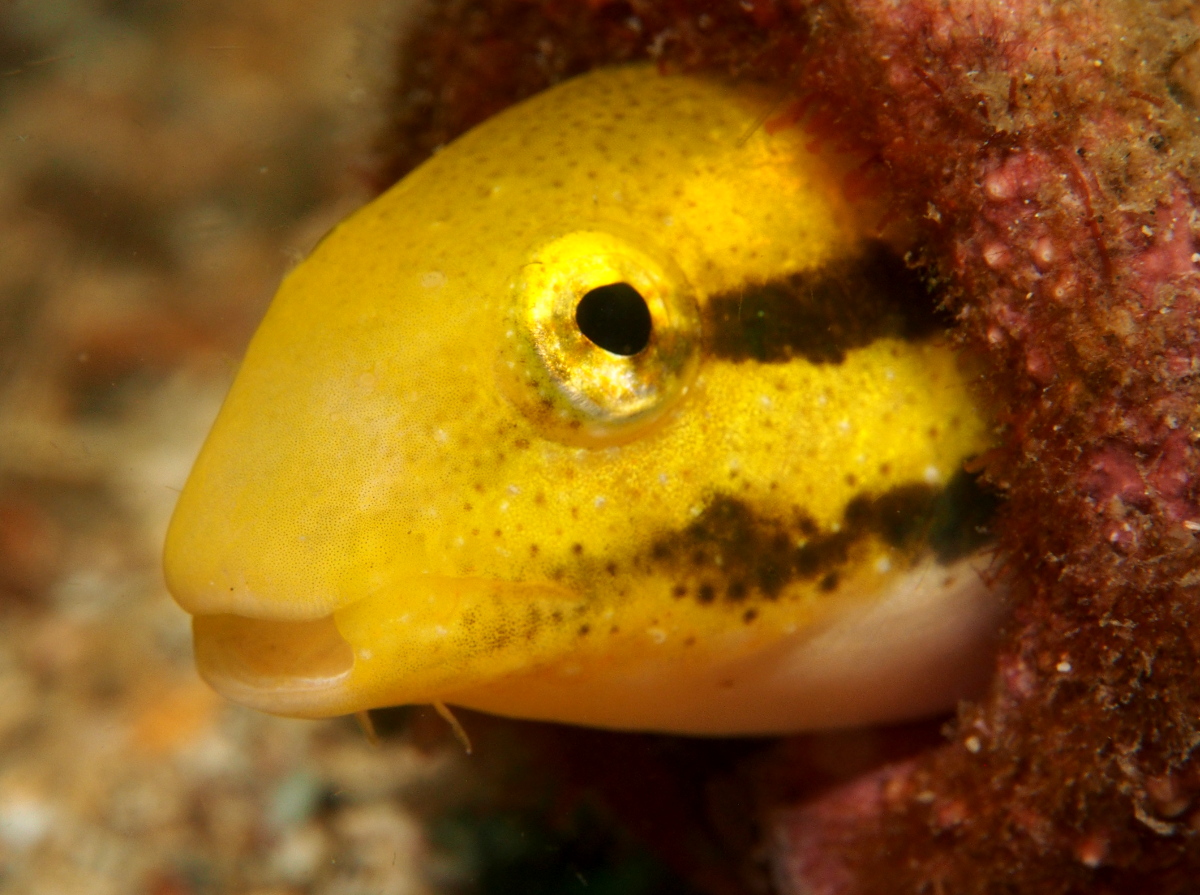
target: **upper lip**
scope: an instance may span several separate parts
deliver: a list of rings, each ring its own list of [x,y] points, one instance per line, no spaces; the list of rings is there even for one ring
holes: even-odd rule
[[[339,633],[332,615],[310,621],[286,621],[221,614],[195,616],[193,623],[196,659],[199,672],[216,690],[237,703],[261,710],[283,714],[321,716],[339,712],[354,666],[354,653],[348,642]]]
[[[511,606],[541,607],[544,617],[581,611],[580,596],[560,585],[428,576],[404,578],[385,590],[347,601],[328,615],[306,620],[254,617],[227,613],[195,614],[193,625],[196,659],[201,674],[216,690],[237,703],[268,712],[299,717],[325,717],[382,705],[425,703],[496,680],[536,662],[557,662],[564,648],[553,627],[544,628],[542,636],[479,639],[479,631],[516,631]]]

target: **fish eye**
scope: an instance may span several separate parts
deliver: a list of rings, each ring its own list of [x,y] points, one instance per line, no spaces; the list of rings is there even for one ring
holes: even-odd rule
[[[512,281],[513,298],[507,345],[503,348],[505,392],[550,439],[585,446],[601,446],[632,439],[659,420],[685,394],[696,363],[701,320],[687,279],[673,262],[640,237],[589,229],[570,233],[536,247]]]
[[[594,288],[584,294],[576,308],[575,315],[576,322],[582,334],[605,351],[621,356],[633,356],[645,349],[649,342],[652,330],[652,318],[645,300],[635,288],[627,283],[619,282]]]

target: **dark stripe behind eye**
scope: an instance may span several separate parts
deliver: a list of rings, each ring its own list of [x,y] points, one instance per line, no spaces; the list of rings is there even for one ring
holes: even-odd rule
[[[916,340],[948,327],[951,319],[937,308],[937,301],[918,274],[879,242],[869,242],[858,258],[709,299],[703,311],[705,347],[709,355],[731,360],[781,364],[798,356],[814,363],[842,363],[847,352],[886,336]]]

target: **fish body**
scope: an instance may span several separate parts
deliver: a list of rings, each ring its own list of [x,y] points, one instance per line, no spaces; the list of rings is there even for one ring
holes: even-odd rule
[[[272,712],[313,717],[400,703],[445,702],[503,714],[620,728],[707,734],[764,733],[892,720],[943,709],[983,681],[1001,600],[980,575],[978,497],[961,468],[992,439],[958,358],[918,308],[928,300],[893,253],[864,236],[863,214],[836,189],[835,164],[810,151],[802,128],[762,128],[776,98],[760,89],[634,66],[593,72],[518,105],[465,135],[332,231],[286,279],[258,331],[181,497],[167,537],[166,573],[173,595],[192,616],[202,674],[229,698]]]

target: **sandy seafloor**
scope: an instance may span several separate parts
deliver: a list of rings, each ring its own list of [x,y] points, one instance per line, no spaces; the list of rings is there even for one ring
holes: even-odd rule
[[[193,671],[188,618],[166,594],[159,565],[162,536],[173,502],[257,320],[281,277],[329,226],[366,197],[357,172],[372,134],[397,19],[407,13],[397,0],[3,0],[0,4],[0,893],[21,893],[347,893],[397,895],[455,888],[455,868],[430,846],[413,808],[426,793],[453,785],[457,755],[394,738],[373,749],[352,722],[288,722],[229,705],[209,691]]]

